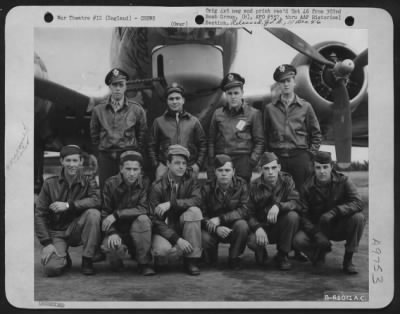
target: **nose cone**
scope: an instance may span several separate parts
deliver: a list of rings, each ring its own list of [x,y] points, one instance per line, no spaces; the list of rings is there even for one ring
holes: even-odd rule
[[[353,61],[349,59],[347,59],[340,62],[336,63],[334,67],[334,71],[336,75],[340,77],[344,77],[350,75],[353,71],[355,66]]]

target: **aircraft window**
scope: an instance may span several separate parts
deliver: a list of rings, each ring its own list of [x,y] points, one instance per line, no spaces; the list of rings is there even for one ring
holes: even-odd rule
[[[157,73],[158,73],[157,77],[164,77],[164,71],[163,54],[162,56],[161,54],[157,56]]]

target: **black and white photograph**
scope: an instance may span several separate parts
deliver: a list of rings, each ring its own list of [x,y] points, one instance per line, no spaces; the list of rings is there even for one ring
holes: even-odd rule
[[[158,10],[142,7],[139,20],[133,12],[109,9],[105,11],[69,9],[68,13],[44,8],[33,13],[44,16],[44,23],[27,22],[31,30],[30,48],[13,57],[8,73],[20,62],[30,67],[27,92],[10,96],[10,102],[27,99],[30,108],[27,113],[6,107],[11,122],[5,130],[15,136],[6,147],[6,180],[16,171],[20,179],[6,181],[8,195],[21,188],[26,198],[8,203],[11,208],[26,204],[26,235],[22,236],[23,248],[30,256],[27,269],[17,275],[15,254],[6,255],[6,272],[11,299],[18,301],[12,279],[26,275],[31,307],[88,307],[166,308],[171,307],[229,308],[238,305],[257,308],[280,307],[368,307],[369,302],[383,306],[387,299],[376,296],[380,285],[392,288],[394,278],[390,276],[393,212],[391,200],[386,200],[386,209],[373,207],[385,197],[375,192],[386,185],[370,171],[381,140],[377,135],[392,128],[377,117],[371,125],[371,114],[377,114],[370,102],[381,98],[377,80],[382,60],[375,64],[379,40],[363,13],[359,20],[353,27],[342,10],[330,11],[328,17],[340,13],[341,24],[335,21],[310,25],[235,22],[231,25],[208,22],[208,14],[222,21],[234,8],[194,10],[186,8],[188,16],[197,18],[188,25],[177,20],[177,13],[171,7],[171,24],[157,23]],[[23,216],[6,208],[6,222],[14,225]],[[388,173],[393,165],[390,155],[381,172]],[[242,14],[244,19],[256,12],[255,8]],[[300,7],[296,13],[313,14]],[[10,231],[6,237],[6,245],[15,232]],[[312,16],[325,16],[322,8]],[[380,113],[387,116],[393,104]],[[29,175],[22,175],[28,166]]]

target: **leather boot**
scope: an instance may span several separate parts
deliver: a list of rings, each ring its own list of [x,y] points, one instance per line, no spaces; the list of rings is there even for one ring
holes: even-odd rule
[[[290,270],[292,266],[290,262],[286,253],[279,251],[275,257],[275,261],[277,265],[280,270]]]
[[[82,257],[82,261],[81,270],[82,274],[87,275],[94,275],[95,273],[95,271],[93,267],[92,259],[87,257]]]
[[[327,250],[319,248],[316,249],[312,262],[313,266],[318,268],[324,265],[325,263],[325,259],[326,255],[328,252]]]
[[[186,272],[190,275],[195,276],[200,274],[200,270],[198,266],[197,265],[197,259],[195,258],[184,258],[184,268]]]
[[[353,252],[345,252],[344,258],[343,261],[343,271],[348,274],[357,274],[358,272],[355,265],[352,262]]]
[[[140,273],[144,276],[151,276],[156,274],[154,270],[150,265],[146,264],[138,264],[138,269]]]
[[[234,258],[229,258],[228,264],[229,268],[236,271],[241,270],[243,266],[242,267],[242,262],[240,258],[238,257]]]
[[[265,266],[268,259],[268,255],[267,251],[265,247],[260,248],[258,247],[255,251],[255,258],[257,265],[264,267]]]

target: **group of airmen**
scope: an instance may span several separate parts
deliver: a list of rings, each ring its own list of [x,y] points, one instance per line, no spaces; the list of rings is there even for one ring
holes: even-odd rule
[[[352,258],[358,247],[365,223],[362,200],[355,186],[347,176],[334,170],[330,153],[319,151],[321,136],[319,123],[311,105],[294,93],[296,68],[284,63],[272,74],[280,89],[280,96],[265,106],[263,113],[247,104],[243,98],[244,77],[236,73],[229,73],[222,80],[221,87],[225,94],[226,104],[213,113],[207,137],[199,120],[184,109],[185,90],[176,82],[166,88],[167,111],[156,119],[148,133],[145,110],[125,96],[128,75],[121,69],[112,69],[104,79],[112,92],[107,101],[94,107],[90,124],[92,143],[97,148],[99,184],[94,176],[82,172],[83,153],[77,145],[66,145],[60,150],[61,173],[45,181],[35,204],[35,232],[42,246],[41,259],[45,276],[59,276],[72,265],[67,247],[83,245],[81,271],[86,275],[96,274],[93,265],[100,253],[105,256],[113,270],[120,271],[124,266],[124,257],[129,254],[137,261],[139,272],[147,277],[163,270],[170,254],[177,254],[183,257],[184,270],[191,275],[200,275],[200,261],[215,266],[218,262],[218,246],[220,242],[229,244],[228,267],[236,271],[243,268],[241,257],[247,247],[255,252],[255,262],[264,268],[268,259],[267,245],[276,243],[277,253],[273,259],[280,271],[292,269],[289,253],[293,251],[295,258],[311,261],[316,268],[324,264],[326,254],[331,251],[331,241],[346,241],[342,269],[346,274],[354,274],[358,272]],[[153,171],[153,182],[144,174],[143,164],[150,161]],[[206,168],[208,180],[202,183],[198,179],[199,171]],[[252,180],[252,173],[259,168],[260,176]]]

